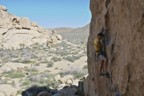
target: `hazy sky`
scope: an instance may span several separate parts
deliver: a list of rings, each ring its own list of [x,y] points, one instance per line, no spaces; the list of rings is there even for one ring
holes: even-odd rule
[[[9,12],[14,14],[18,16],[24,17],[28,17],[33,21],[37,22],[40,25],[48,28],[61,27],[81,27],[89,23],[90,21],[91,15],[89,9],[89,4],[90,0],[0,0],[0,4],[1,4],[7,7]]]

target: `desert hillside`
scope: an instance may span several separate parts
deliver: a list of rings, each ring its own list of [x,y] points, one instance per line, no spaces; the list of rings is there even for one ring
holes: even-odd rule
[[[50,34],[53,32],[47,29],[40,26],[38,26],[38,24],[34,22],[30,21],[30,19],[26,17],[18,17],[9,13],[7,8],[6,7],[1,5],[0,8],[0,22],[0,48],[7,49],[15,49],[19,48],[23,45],[29,47],[34,44],[36,44],[36,43],[45,45],[49,43],[56,43],[63,38],[59,35],[55,34]]]
[[[143,55],[144,49],[144,0],[90,0],[90,8],[92,16],[91,22],[90,25],[90,35],[88,41],[88,69],[89,75],[87,79],[85,81],[85,96],[144,96],[144,53]],[[94,40],[94,39],[99,32],[101,32],[102,28],[105,28],[105,33],[106,39],[105,37],[106,45],[106,52],[108,60],[108,71],[110,74],[110,78],[107,78],[103,76],[99,76],[99,73],[100,63],[96,61],[95,56],[95,52],[93,44]]]
[[[58,33],[63,36],[63,38],[69,41],[70,42],[75,43],[73,44],[77,44],[84,45],[82,44],[86,45],[88,39],[89,33],[89,24],[88,24],[83,27],[76,28],[68,32],[64,32],[62,31]]]
[[[41,96],[43,93],[50,94],[45,96],[79,96],[80,94],[78,86],[78,82],[87,75],[87,65],[86,46],[82,46],[68,41],[67,39],[63,39],[63,37],[67,38],[66,36],[57,34],[51,30],[47,30],[46,28],[40,27],[37,23],[33,22],[27,17],[20,17],[13,15],[9,13],[6,7],[1,5],[0,8],[0,64],[0,96]],[[73,32],[70,33],[73,34]]]

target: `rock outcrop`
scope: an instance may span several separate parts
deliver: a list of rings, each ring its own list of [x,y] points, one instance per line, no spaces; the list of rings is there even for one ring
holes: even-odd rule
[[[144,96],[144,63],[144,30],[144,0],[91,0],[90,5],[92,16],[90,27],[90,35],[88,41],[88,68],[89,74],[88,78],[83,82],[85,82],[84,87],[85,92],[85,96]],[[93,41],[96,36],[101,30],[103,28],[105,28],[106,42],[106,51],[109,62],[108,66],[108,70],[110,74],[111,78],[109,80],[108,78],[99,76],[99,73],[100,63],[95,60],[95,51],[93,45]]]
[[[34,22],[32,22],[26,17],[18,17],[9,13],[8,14],[7,8],[1,5],[0,6],[0,48],[7,49],[13,48],[17,49],[15,48],[20,48],[20,45],[23,45],[27,47],[31,46],[31,45],[36,43],[41,44],[47,44],[47,41],[52,40],[54,41],[54,40],[50,38],[53,36],[48,35],[53,32],[51,31],[46,29],[39,26]],[[52,37],[55,38],[55,41],[54,43],[58,43],[59,40],[60,42],[60,39],[55,36],[59,36],[60,35],[56,35]]]
[[[16,96],[18,89],[15,88],[8,84],[1,84],[0,87],[0,96]]]
[[[30,96],[80,96],[79,93],[78,87],[73,85],[71,86],[65,86],[63,89],[59,90],[55,89],[51,89],[45,86],[33,86],[29,88],[24,91],[23,91],[21,95],[24,96],[29,96],[30,93]]]

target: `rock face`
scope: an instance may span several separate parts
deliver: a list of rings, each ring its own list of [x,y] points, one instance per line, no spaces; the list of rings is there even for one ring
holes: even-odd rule
[[[13,48],[17,49],[15,48],[20,48],[20,45],[23,45],[27,47],[31,45],[36,43],[41,44],[47,44],[47,41],[51,40],[51,37],[53,36],[51,36],[48,34],[53,32],[51,31],[46,29],[39,26],[34,22],[32,22],[26,17],[18,17],[13,15],[9,13],[8,14],[7,8],[1,5],[0,6],[0,48],[7,49]],[[60,42],[59,38],[55,37],[58,36],[56,35],[54,36],[52,37],[56,39],[54,43],[58,43],[59,40]]]
[[[85,82],[84,87],[85,92],[85,96],[144,96],[144,63],[144,30],[144,0],[91,0],[90,5],[92,16],[90,27],[90,35],[88,41],[88,66],[89,74],[88,78],[83,82]],[[100,63],[95,60],[95,51],[93,45],[93,41],[96,35],[100,32],[102,28],[106,28],[107,30],[105,32],[106,38],[106,51],[109,62],[108,66],[108,70],[110,74],[111,78],[109,79],[104,77],[100,77],[99,74]]]

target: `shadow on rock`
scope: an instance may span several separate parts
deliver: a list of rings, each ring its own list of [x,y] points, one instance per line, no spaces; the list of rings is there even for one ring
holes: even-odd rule
[[[33,86],[27,89],[21,93],[22,95],[23,96],[81,96],[79,90],[79,88],[77,86],[73,85],[69,86],[67,86],[63,87],[61,90],[53,89],[48,88],[50,87],[42,86]]]

